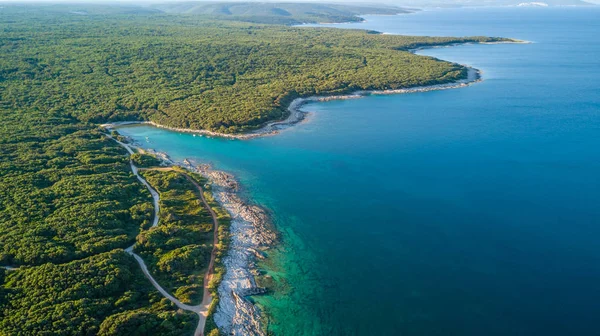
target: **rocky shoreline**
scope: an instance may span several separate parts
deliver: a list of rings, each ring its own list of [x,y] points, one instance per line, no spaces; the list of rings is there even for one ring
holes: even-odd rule
[[[258,286],[255,277],[259,274],[256,264],[257,259],[264,259],[263,251],[274,245],[278,238],[277,234],[272,228],[271,221],[265,210],[240,197],[240,186],[234,176],[225,172],[212,169],[209,164],[199,164],[187,159],[180,162],[174,161],[165,153],[145,148],[129,137],[126,141],[133,147],[139,149],[143,152],[155,155],[166,167],[175,165],[200,174],[211,182],[213,198],[231,215],[229,234],[231,238],[227,253],[223,260],[226,271],[217,289],[219,301],[217,308],[214,314],[214,320],[221,333],[229,335],[252,336],[263,336],[267,334],[259,308],[247,299],[248,296],[266,293],[266,289]],[[115,124],[104,124],[106,130],[113,130]],[[6,265],[5,269],[12,269]],[[129,124],[137,124],[136,121]]]
[[[231,238],[227,253],[223,260],[226,271],[217,290],[219,301],[217,308],[214,314],[214,321],[221,332],[228,335],[242,335],[261,336],[266,335],[260,310],[246,298],[251,295],[265,294],[266,289],[258,286],[255,279],[258,274],[256,260],[264,258],[263,251],[274,245],[278,238],[276,233],[272,228],[270,219],[264,209],[254,205],[240,196],[240,186],[234,176],[225,172],[212,169],[209,164],[199,164],[190,160],[186,159],[181,162],[176,162],[170,159],[167,154],[150,149],[144,151],[155,155],[168,165],[177,165],[191,171],[199,173],[210,181],[212,186],[212,193],[215,199],[230,215],[232,219],[229,231]]]
[[[298,98],[292,101],[288,108],[289,114],[288,118],[282,121],[273,122],[268,124],[264,127],[251,133],[238,136],[236,138],[243,139],[261,136],[277,134],[282,130],[303,121],[310,112],[303,110],[302,106],[311,102],[321,102],[335,100],[340,100],[357,99],[371,95],[380,95],[401,94],[442,90],[459,88],[469,86],[482,80],[481,71],[471,67],[467,67],[467,78],[449,83],[400,89],[380,90],[365,90],[357,91],[353,93],[344,95],[315,96],[304,98]]]
[[[174,162],[164,153],[146,149],[169,165],[178,165],[202,175],[212,183],[213,195],[215,199],[231,216],[230,234],[231,239],[227,254],[223,260],[226,271],[218,288],[219,303],[214,314],[214,321],[221,332],[230,335],[242,335],[261,336],[266,334],[260,309],[245,297],[263,293],[265,289],[258,286],[255,278],[258,274],[256,263],[257,259],[263,258],[263,252],[276,242],[277,236],[265,211],[240,197],[240,186],[233,175],[212,169],[209,165],[192,162],[188,160],[181,162]],[[398,94],[460,88],[481,81],[481,72],[468,66],[467,78],[450,83],[394,90],[358,91],[347,95],[325,96],[317,96],[294,99],[288,108],[289,115],[285,120],[272,122],[260,129],[250,133],[238,135],[232,135],[200,130],[200,131],[167,127],[151,122],[123,122],[100,125],[109,129],[124,125],[147,124],[176,131],[200,134],[210,136],[240,139],[247,139],[275,134],[304,120],[309,113],[301,108],[311,102],[362,98],[368,95],[377,95]]]
[[[214,314],[214,320],[221,333],[229,335],[266,335],[266,330],[259,308],[246,298],[250,296],[265,293],[265,289],[258,286],[255,278],[258,274],[256,260],[264,258],[263,252],[275,243],[278,238],[265,211],[240,197],[240,186],[233,175],[212,169],[209,165],[196,163],[186,159],[181,162],[174,162],[166,154],[146,149],[169,165],[177,165],[201,174],[211,182],[214,199],[231,215],[230,235],[231,239],[227,253],[223,260],[226,271],[218,288],[219,303]],[[270,122],[263,127],[250,133],[233,135],[203,130],[195,130],[169,127],[149,121],[137,121],[119,122],[101,125],[106,128],[111,129],[120,126],[136,124],[146,124],[175,131],[235,139],[248,139],[276,134],[304,120],[309,112],[302,109],[305,103],[336,100],[356,99],[371,95],[401,94],[460,88],[482,81],[481,71],[467,66],[467,75],[464,79],[448,83],[400,89],[361,91],[343,95],[316,96],[294,99],[288,107],[289,116],[284,120]],[[496,42],[499,43],[530,43],[525,41]]]
[[[265,329],[262,323],[260,311],[253,303],[246,299],[247,296],[264,293],[265,289],[258,287],[255,278],[258,273],[255,260],[262,257],[262,252],[274,244],[278,238],[275,231],[271,229],[269,217],[263,209],[248,202],[239,196],[239,185],[233,176],[225,172],[212,170],[208,165],[196,165],[188,161],[186,168],[196,171],[211,180],[214,198],[233,216],[230,227],[231,240],[228,251],[223,261],[226,271],[218,288],[219,302],[217,309],[214,315],[214,321],[221,332],[228,335],[265,335]]]
[[[227,254],[223,260],[226,271],[218,288],[219,303],[214,314],[214,321],[221,332],[230,335],[244,335],[259,336],[266,335],[260,309],[247,299],[247,296],[264,293],[266,289],[258,287],[255,278],[258,274],[256,263],[257,259],[263,258],[263,252],[276,242],[277,236],[265,211],[240,197],[240,186],[233,175],[212,169],[209,165],[196,163],[186,159],[181,162],[174,162],[164,153],[146,149],[145,151],[155,155],[168,165],[178,165],[202,175],[211,181],[214,199],[231,215],[230,235],[231,239]],[[361,98],[367,95],[413,93],[464,87],[481,80],[480,72],[473,68],[468,68],[468,75],[466,79],[450,83],[396,90],[360,91],[351,94],[332,96],[317,96],[294,99],[288,108],[289,116],[284,121],[271,122],[259,130],[247,134],[237,135],[222,134],[214,132],[172,128],[159,125],[152,122],[124,122],[100,125],[109,129],[124,125],[147,124],[176,131],[198,133],[206,135],[240,139],[246,139],[275,134],[304,120],[308,112],[303,110],[302,106],[310,102]],[[133,144],[140,148],[140,144]]]
[[[481,81],[481,71],[471,67],[467,67],[467,78],[449,83],[431,85],[400,89],[380,90],[361,90],[349,94],[339,95],[314,96],[303,98],[297,98],[292,101],[287,109],[289,113],[288,117],[283,120],[271,122],[261,128],[251,132],[242,134],[229,134],[216,132],[205,130],[197,130],[164,126],[151,121],[129,121],[108,123],[100,126],[107,128],[114,128],[127,125],[144,124],[179,132],[199,134],[201,135],[234,139],[242,139],[242,140],[278,134],[279,132],[304,120],[310,112],[301,109],[306,103],[336,100],[358,99],[370,95],[377,95],[400,94],[434,91],[459,88],[468,86]]]
[[[286,119],[267,123],[266,125],[256,130],[247,133],[239,134],[229,134],[216,132],[205,130],[197,130],[173,127],[163,125],[150,121],[129,121],[108,123],[100,126],[107,128],[114,128],[120,126],[136,124],[147,124],[155,127],[167,129],[179,132],[191,133],[209,136],[236,139],[249,139],[278,134],[279,132],[304,120],[310,112],[302,110],[302,106],[308,103],[313,102],[336,100],[356,99],[370,95],[400,94],[441,90],[461,88],[482,81],[481,71],[463,64],[467,70],[467,78],[452,82],[442,84],[428,85],[401,89],[379,90],[360,90],[350,94],[336,95],[314,96],[294,99],[287,108],[289,114]],[[455,45],[476,44],[530,44],[534,42],[523,40],[511,39],[506,41],[486,42],[460,43],[435,46],[427,46],[414,48],[409,51],[415,53],[421,50],[450,47]]]

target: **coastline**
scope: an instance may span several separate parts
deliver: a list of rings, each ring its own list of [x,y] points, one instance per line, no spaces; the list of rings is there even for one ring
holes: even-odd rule
[[[198,130],[174,127],[159,124],[152,121],[124,121],[101,124],[100,126],[109,129],[113,129],[120,126],[133,125],[148,125],[173,131],[185,133],[191,133],[205,136],[244,140],[279,134],[283,130],[288,128],[304,120],[310,112],[302,110],[302,106],[311,102],[318,102],[336,100],[356,99],[371,95],[401,94],[462,88],[482,81],[482,71],[467,65],[463,65],[467,70],[467,78],[451,82],[441,84],[427,85],[398,89],[382,90],[358,90],[354,92],[346,94],[318,95],[296,98],[287,106],[288,115],[285,119],[268,122],[263,126],[247,133],[235,134],[230,134],[217,132],[206,130]],[[535,42],[516,39],[509,39],[511,40],[492,42],[471,42],[447,44],[435,46],[426,46],[413,48],[407,51],[413,53],[426,49],[445,48],[459,45],[482,44],[530,44]]]
[[[226,254],[222,261],[226,271],[217,289],[218,295],[218,303],[213,316],[214,322],[221,332],[230,335],[243,335],[262,336],[267,334],[260,309],[245,297],[265,293],[266,289],[258,286],[255,278],[259,273],[256,264],[257,259],[264,259],[263,251],[274,245],[278,238],[276,232],[270,228],[270,220],[265,210],[240,197],[239,192],[240,186],[234,176],[225,172],[214,170],[207,164],[199,164],[186,159],[181,162],[171,160],[167,154],[150,149],[143,149],[171,165],[177,165],[206,177],[211,183],[213,197],[229,214],[232,218],[229,229],[230,241]],[[384,95],[434,91],[465,87],[481,81],[481,71],[468,66],[467,78],[449,83],[392,90],[357,91],[347,95],[315,96],[294,99],[288,107],[289,116],[283,120],[271,122],[259,129],[247,134],[233,135],[201,130],[194,130],[168,127],[147,121],[143,122],[133,121],[104,124],[100,125],[108,130],[118,129],[119,126],[145,124],[174,131],[243,140],[272,135],[276,134],[303,121],[310,112],[301,109],[304,105],[311,102],[362,98],[369,95]],[[132,145],[141,148],[143,147],[133,141]]]
[[[304,120],[310,112],[306,111],[302,109],[303,105],[312,102],[319,102],[337,100],[357,99],[372,95],[382,95],[401,94],[434,91],[460,88],[469,86],[482,81],[481,71],[472,67],[466,66],[467,70],[467,78],[447,83],[399,89],[381,90],[359,90],[348,94],[334,95],[312,96],[301,98],[296,98],[288,105],[287,110],[289,114],[287,118],[283,120],[279,120],[270,122],[258,129],[247,133],[239,134],[228,134],[205,130],[198,130],[166,126],[150,121],[125,121],[101,124],[100,126],[109,129],[114,129],[121,126],[134,125],[148,125],[173,131],[185,133],[191,133],[206,136],[245,140],[261,137],[275,135],[288,128]]]
[[[225,255],[220,263],[226,270],[217,288],[216,308],[212,316],[215,323],[220,331],[228,335],[244,335],[261,336],[266,335],[263,317],[259,308],[245,297],[267,293],[267,289],[258,286],[255,278],[259,273],[256,263],[258,259],[264,259],[264,251],[275,244],[278,238],[276,231],[271,229],[271,221],[265,210],[253,204],[248,200],[240,196],[240,186],[234,176],[228,173],[213,169],[209,164],[202,164],[186,159],[179,161],[171,160],[167,154],[150,149],[144,149],[138,142],[130,141],[129,145],[156,156],[166,164],[170,166],[178,166],[201,175],[209,180],[214,200],[230,215],[229,234],[230,238]]]
[[[258,287],[255,277],[259,274],[256,265],[256,260],[264,258],[263,252],[277,241],[277,233],[269,227],[270,221],[265,211],[240,197],[239,192],[240,186],[233,175],[213,169],[208,164],[197,164],[186,159],[181,162],[174,162],[164,153],[148,150],[170,164],[177,165],[202,175],[211,181],[213,197],[231,215],[230,234],[231,240],[222,263],[226,271],[217,289],[218,295],[218,304],[213,316],[215,324],[222,333],[233,335],[266,335],[265,328],[260,309],[246,298],[246,296],[265,293],[266,289]],[[465,65],[467,72],[466,78],[448,83],[400,89],[386,90],[357,91],[347,94],[303,97],[294,99],[287,108],[289,114],[286,119],[270,122],[259,129],[245,134],[226,134],[209,131],[169,127],[149,121],[130,121],[105,124],[100,126],[111,129],[127,125],[144,124],[179,132],[192,133],[206,136],[245,140],[260,137],[274,135],[303,121],[310,112],[303,109],[304,105],[311,102],[352,99],[357,99],[372,95],[382,95],[412,93],[462,88],[482,81],[482,71]],[[499,42],[500,43],[531,43],[526,41],[515,41]],[[412,49],[413,52],[431,47]],[[448,47],[452,45],[439,46]]]
[[[212,298],[204,296],[202,302],[198,305],[193,306],[183,303],[173,296],[158,283],[149,271],[145,262],[134,250],[136,243],[123,250],[133,257],[137,262],[146,278],[150,281],[154,288],[165,298],[170,301],[180,309],[194,313],[198,315],[199,320],[194,332],[194,336],[203,336],[206,322],[206,317]],[[160,195],[139,173],[140,169],[136,166],[130,156],[130,167],[133,174],[148,190],[152,196],[154,212],[153,221],[151,227],[157,227],[159,222],[160,208]],[[137,151],[138,147],[132,145],[121,141],[108,134],[105,134],[106,137],[114,141],[125,149],[129,155],[133,155]],[[210,267],[206,274],[209,275]],[[216,218],[215,220],[215,229],[216,231]]]
[[[256,264],[257,259],[264,259],[263,251],[274,245],[277,240],[277,235],[270,225],[270,220],[265,210],[240,197],[240,188],[239,184],[233,175],[213,169],[208,164],[198,164],[185,160],[182,166],[188,169],[199,173],[211,181],[213,197],[231,215],[230,232],[230,240],[227,252],[222,262],[226,269],[225,273],[217,289],[219,298],[217,307],[213,317],[215,323],[221,332],[228,335],[254,335],[259,336],[266,335],[260,310],[245,297],[266,293],[266,289],[258,286],[255,278],[259,273]]]

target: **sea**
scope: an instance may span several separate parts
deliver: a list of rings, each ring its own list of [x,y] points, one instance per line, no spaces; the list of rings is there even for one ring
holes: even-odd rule
[[[482,69],[484,81],[465,88],[312,103],[303,106],[309,113],[307,120],[274,136],[245,140],[202,137],[146,126],[127,126],[118,130],[148,148],[164,152],[175,160],[192,159],[234,174],[241,181],[245,197],[267,209],[282,237],[280,244],[269,251],[269,258],[261,266],[276,284],[272,293],[252,298],[267,314],[269,331],[276,335],[600,335],[600,8],[529,8],[438,9],[393,16],[366,16],[363,23],[328,25],[342,29],[370,29],[392,34],[442,36],[500,36],[532,41],[528,44],[465,45],[424,50],[418,53]]]

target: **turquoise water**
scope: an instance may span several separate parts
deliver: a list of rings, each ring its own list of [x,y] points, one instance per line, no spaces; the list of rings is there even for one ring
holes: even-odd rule
[[[176,159],[193,158],[237,174],[252,199],[268,208],[283,234],[283,245],[271,254],[269,271],[286,286],[282,293],[256,299],[271,312],[271,331],[284,335],[600,335],[597,318],[600,314],[600,61],[600,9],[497,9],[433,10],[412,15],[367,17],[367,23],[340,25],[345,28],[363,28],[414,35],[488,35],[513,37],[537,42],[529,45],[474,45],[428,50],[425,54],[482,68],[486,81],[463,89],[308,104],[309,120],[276,136],[247,141],[211,139],[146,127],[129,127],[120,130],[152,148],[166,152]]]

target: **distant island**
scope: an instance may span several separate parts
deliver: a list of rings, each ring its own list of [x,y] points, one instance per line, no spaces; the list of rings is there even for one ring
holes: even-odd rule
[[[436,7],[440,8],[451,7],[473,7],[496,6],[508,6],[517,7],[534,6],[541,7],[564,6],[591,6],[595,5],[592,1],[576,0],[548,0],[534,1],[512,0],[402,0],[395,3],[402,6],[409,6],[417,8],[423,8]]]
[[[0,11],[0,154],[0,219],[0,334],[73,334],[122,335],[141,334],[180,335],[203,334],[218,335],[219,331],[213,318],[219,298],[206,302],[207,295],[213,295],[225,270],[221,259],[229,240],[229,215],[210,193],[218,178],[208,179],[192,169],[173,167],[151,153],[136,152],[126,140],[100,124],[124,121],[150,121],[163,126],[241,135],[288,116],[288,105],[297,98],[346,94],[362,90],[399,90],[468,80],[471,72],[465,66],[415,54],[412,49],[463,43],[509,42],[513,40],[494,37],[422,37],[385,35],[372,31],[290,27],[296,23],[358,21],[358,14],[396,14],[406,12],[401,8],[308,4],[212,4],[138,6],[22,4],[5,4]],[[219,175],[225,186],[232,184],[230,177]]]

